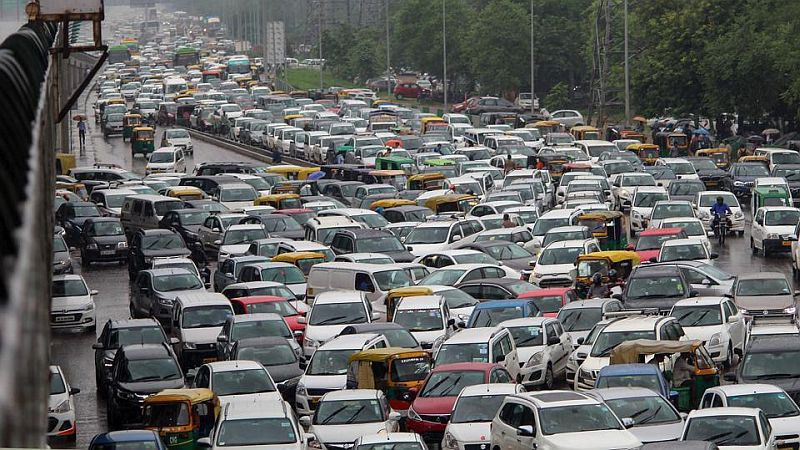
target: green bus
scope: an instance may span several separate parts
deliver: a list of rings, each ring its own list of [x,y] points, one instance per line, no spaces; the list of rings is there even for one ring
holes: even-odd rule
[[[179,47],[175,52],[173,60],[173,66],[176,67],[181,66],[186,67],[191,65],[195,65],[199,64],[200,60],[200,54],[198,50],[194,48],[190,47]]]
[[[128,46],[124,45],[117,45],[112,47],[108,51],[108,63],[110,64],[123,63],[131,60],[131,52]]]

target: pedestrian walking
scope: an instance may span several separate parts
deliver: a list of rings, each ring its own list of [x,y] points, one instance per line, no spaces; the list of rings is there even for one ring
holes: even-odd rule
[[[86,122],[81,118],[78,122],[77,126],[79,134],[79,138],[80,148],[82,149],[86,148],[85,147]]]

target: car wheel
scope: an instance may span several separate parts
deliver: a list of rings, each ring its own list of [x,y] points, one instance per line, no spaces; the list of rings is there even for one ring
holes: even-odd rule
[[[553,387],[554,382],[554,378],[552,368],[549,364],[546,370],[544,381],[542,388],[545,390],[551,390]]]
[[[131,318],[134,319],[138,318],[137,315],[136,310],[132,302],[129,305],[129,310]]]
[[[730,369],[732,365],[733,357],[733,346],[731,342],[729,342],[727,352],[726,359],[723,363],[724,368],[726,369]]]
[[[757,255],[758,251],[755,246],[753,238],[750,239],[750,244],[751,250],[753,255]]]

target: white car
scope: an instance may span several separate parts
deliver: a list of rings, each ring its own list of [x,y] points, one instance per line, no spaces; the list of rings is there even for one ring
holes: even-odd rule
[[[705,244],[703,240],[692,238],[685,238],[681,239],[673,239],[663,242],[656,262],[691,261],[699,261],[710,265],[712,260],[717,258],[719,254],[711,252],[709,247]]]
[[[667,166],[673,171],[678,179],[688,179],[699,180],[699,176],[691,162],[683,158],[660,158],[656,160],[655,166]]]
[[[179,128],[174,128],[172,129],[167,129],[164,133],[161,145],[164,146],[172,146],[182,148],[186,154],[193,154],[193,145],[191,137],[187,130]]]
[[[442,450],[462,450],[466,448],[481,448],[482,444],[488,448],[491,432],[491,423],[504,399],[508,395],[521,393],[526,390],[519,384],[501,383],[471,385],[463,388],[456,399],[450,419],[445,430],[441,446]]]
[[[439,346],[434,347],[433,358],[436,366],[454,363],[478,362],[489,363],[500,363],[509,373],[513,379],[518,379],[520,372],[519,360],[513,337],[507,329],[498,327],[481,327],[479,328],[467,328],[451,336]]]
[[[457,264],[434,270],[417,284],[421,286],[436,285],[455,286],[463,282],[485,278],[508,278],[520,280],[520,273],[508,267],[491,264]]]
[[[540,386],[544,389],[551,389],[555,381],[565,376],[567,360],[572,348],[572,342],[570,336],[565,332],[558,319],[549,317],[527,317],[501,322],[498,326],[509,330],[515,342],[519,360],[525,362],[520,371],[521,383],[528,389],[534,386]]]
[[[658,201],[654,206],[651,213],[651,219],[648,224],[648,228],[663,228],[660,223],[664,220],[675,218],[695,218],[695,211],[692,205],[689,201],[673,200],[667,200],[663,201]]]
[[[186,171],[186,164],[183,151],[180,147],[161,147],[152,152],[148,157],[148,161],[145,167],[145,173],[148,175],[167,172],[172,173]]]
[[[671,403],[661,395],[650,389],[642,387],[614,387],[597,389],[587,392],[587,394],[605,403],[620,418],[630,418],[634,419],[634,425],[628,430],[644,443],[674,441],[679,438],[683,429],[684,421],[683,417]]]
[[[313,418],[309,416],[300,417],[300,423],[313,435],[311,448],[351,448],[353,442],[358,438],[365,435],[399,431],[400,414],[389,407],[389,401],[381,391],[373,389],[351,389],[327,393],[320,400]]]
[[[781,388],[771,384],[739,384],[713,387],[706,390],[701,400],[699,408],[703,409],[715,407],[741,407],[760,408],[766,416],[776,436],[776,445],[780,448],[791,448],[800,445],[800,436],[797,432],[800,428],[800,409],[794,400]]]
[[[81,391],[75,388],[71,388],[64,375],[60,366],[52,365],[49,368],[49,381],[50,387],[48,401],[48,424],[47,435],[48,439],[62,439],[74,443],[77,437],[76,428],[76,419],[75,408],[73,400],[73,396]]]
[[[242,256],[246,254],[251,242],[260,239],[266,239],[268,236],[262,224],[236,224],[228,227],[225,231],[222,239],[215,241],[214,244],[219,247],[218,256],[218,265],[220,265],[226,260],[231,257]]]
[[[625,211],[631,207],[633,196],[636,190],[642,187],[657,187],[656,179],[650,173],[632,172],[616,174],[611,177],[612,189],[612,193],[616,198],[616,204],[621,211]]]
[[[577,218],[583,213],[573,210],[555,209],[547,212],[539,217],[536,221],[531,231],[533,235],[534,244],[540,246],[547,232],[555,228],[568,226],[577,225]]]
[[[419,434],[411,432],[389,432],[381,431],[376,434],[365,435],[355,440],[351,448],[354,450],[376,450],[374,449],[392,448],[414,450],[429,450],[423,439]]]
[[[800,221],[800,209],[791,207],[768,206],[757,209],[751,227],[751,247],[754,253],[761,251],[764,256],[773,253],[791,251],[793,242],[797,241],[795,229]]]
[[[577,372],[580,366],[587,357],[596,338],[599,334],[612,320],[602,319],[589,329],[588,334],[584,337],[578,338],[579,343],[576,347],[577,342],[573,343],[574,349],[570,354],[567,361],[566,376],[567,386],[574,386],[575,378]]]
[[[734,355],[743,356],[747,338],[747,326],[743,316],[732,300],[726,297],[696,297],[680,300],[674,305],[669,315],[675,317],[681,325],[687,338],[703,341],[706,348],[714,361],[729,366],[734,362]]]
[[[63,328],[76,328],[94,332],[96,328],[96,317],[94,297],[98,291],[89,289],[83,277],[76,274],[64,274],[62,275],[53,275],[52,284],[52,295],[50,309],[50,325],[52,329]]]
[[[591,239],[558,241],[550,244],[542,250],[533,268],[529,282],[542,288],[549,287],[572,286],[577,273],[576,265],[578,256],[601,250],[595,238]]]
[[[283,401],[275,383],[266,368],[260,362],[245,360],[236,361],[218,361],[205,364],[199,367],[191,385],[196,388],[206,388],[212,390],[219,398],[221,405],[232,403],[262,403],[267,404]]]
[[[566,391],[539,391],[535,392],[507,395],[491,425],[491,447],[506,450],[529,450],[535,448],[558,450],[567,450],[582,449],[586,450],[631,449],[639,448],[643,444],[625,427],[633,425],[633,418],[618,418],[609,407],[601,401],[581,393]]]
[[[497,264],[496,260],[490,256],[480,251],[468,249],[455,249],[451,250],[445,250],[429,253],[424,256],[416,258],[413,262],[422,264],[432,269],[437,269],[458,264],[474,264],[478,263],[493,264]]]
[[[226,183],[220,185],[216,194],[213,199],[219,202],[231,210],[241,208],[254,206],[254,202],[258,196],[258,192],[253,187],[246,183]]]
[[[660,228],[679,228],[683,230],[687,237],[702,240],[705,245],[709,248],[711,248],[711,244],[706,230],[701,220],[697,218],[681,217],[677,217],[673,218],[665,218],[660,221]]]
[[[403,326],[410,332],[423,348],[431,348],[436,340],[446,339],[456,331],[456,319],[451,316],[449,309],[443,297],[436,295],[403,297],[396,304],[391,321]]]
[[[651,218],[652,211],[656,203],[668,200],[668,195],[665,189],[661,187],[639,187],[634,192],[631,204],[630,217],[630,230],[632,235],[648,228],[648,225]]]
[[[775,433],[764,413],[760,409],[749,407],[714,407],[705,409],[694,410],[690,412],[686,420],[680,441],[708,441],[717,444],[719,449],[734,449],[773,450],[777,449]]]
[[[209,437],[198,439],[198,448],[204,448],[234,450],[303,450],[307,449],[308,436],[299,425],[290,407],[283,401],[273,402],[240,402],[226,404],[217,422]]]
[[[320,293],[316,296],[310,312],[304,317],[299,318],[297,322],[306,323],[304,335],[303,347],[305,358],[310,358],[319,346],[340,333],[347,325],[361,323],[369,323],[379,318],[378,313],[372,313],[369,301],[361,291],[328,291]]]
[[[562,124],[566,128],[570,128],[574,126],[580,126],[587,122],[585,122],[584,118],[580,112],[576,110],[557,110],[550,113],[550,120],[556,121]]]
[[[692,202],[696,210],[696,216],[702,220],[707,231],[712,231],[713,216],[710,211],[711,207],[715,204],[718,197],[722,197],[724,202],[728,205],[732,213],[729,218],[731,223],[730,231],[737,232],[739,236],[743,236],[745,228],[745,218],[740,203],[733,193],[726,191],[705,191],[697,194],[694,201]]]

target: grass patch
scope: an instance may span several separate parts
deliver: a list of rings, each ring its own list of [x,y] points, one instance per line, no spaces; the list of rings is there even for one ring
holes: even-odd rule
[[[300,90],[319,89],[320,85],[320,77],[318,69],[308,68],[295,68],[288,71],[288,81],[295,89]],[[322,84],[323,88],[327,88],[331,86],[338,86],[346,88],[355,88],[360,87],[347,80],[336,77],[328,71],[323,70],[322,75]]]

